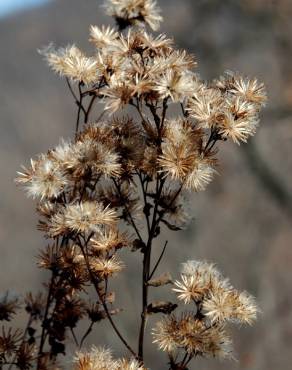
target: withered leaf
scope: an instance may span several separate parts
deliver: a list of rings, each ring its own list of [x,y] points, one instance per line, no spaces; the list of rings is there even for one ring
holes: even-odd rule
[[[175,304],[171,302],[157,301],[158,302],[153,302],[148,305],[147,309],[147,313],[150,314],[160,313],[169,314],[177,308],[177,304]]]
[[[149,280],[148,283],[149,286],[157,287],[169,284],[173,283],[172,282],[172,278],[169,272],[167,272],[154,279]]]

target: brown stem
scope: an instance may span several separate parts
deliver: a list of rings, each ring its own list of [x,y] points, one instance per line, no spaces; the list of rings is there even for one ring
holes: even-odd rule
[[[83,105],[81,104],[80,99],[80,97],[78,100],[78,98],[74,91],[68,78],[66,78],[67,85],[75,101],[75,102],[79,109],[83,111],[84,115],[86,114],[86,111]],[[80,86],[79,89],[79,93],[81,96],[80,91]],[[81,86],[81,83],[78,84]]]
[[[163,100],[163,105],[162,114],[161,123],[159,127],[159,137],[163,136],[162,135],[163,127],[166,116],[167,109],[168,107],[167,103],[168,101],[168,97]]]
[[[150,110],[152,114],[157,130],[158,134],[160,133],[160,128],[161,120],[159,116],[156,111],[156,109],[153,104],[146,103],[146,105]]]
[[[145,183],[140,172],[137,172],[137,174],[139,178],[142,190],[143,197],[144,201],[144,214],[146,219],[148,234],[150,233],[150,223],[148,211],[150,213],[149,207],[150,205],[147,200],[147,193],[146,189],[147,187],[147,183],[145,189],[144,184]]]
[[[180,103],[181,108],[183,116],[186,118],[188,115],[184,108],[184,107],[183,103]]]
[[[80,342],[79,350],[80,349],[82,349],[83,344],[85,340],[91,332],[94,324],[93,320],[85,333],[82,338]]]
[[[151,252],[153,239],[157,236],[156,232],[160,222],[161,218],[157,217],[160,199],[162,192],[166,180],[161,174],[157,176],[156,183],[156,194],[151,226],[148,230],[148,239],[146,247],[144,251],[143,263],[142,282],[142,307],[141,320],[138,344],[138,354],[140,361],[144,362],[144,341],[146,322],[147,318],[148,298],[148,293],[149,287],[148,283],[150,278]],[[157,129],[158,141],[159,150],[161,151],[162,135],[162,131],[167,109],[167,99],[164,99],[163,104],[162,116],[160,118],[157,113],[157,109],[153,104],[146,103],[146,105],[150,110],[153,116],[154,121]]]
[[[139,334],[138,356],[141,361],[143,361],[144,353],[144,338],[146,323],[147,316],[148,298],[148,286],[149,264],[151,253],[151,245],[148,245],[145,254],[144,252],[143,262],[142,283],[143,284],[142,291],[142,305],[141,322]]]
[[[44,316],[42,323],[42,330],[41,335],[40,344],[38,352],[37,369],[37,370],[40,369],[41,365],[41,359],[43,354],[43,350],[46,339],[46,335],[47,331],[46,329],[50,307],[52,302],[51,300],[53,288],[55,278],[55,274],[52,270],[52,272],[47,299]]]
[[[92,109],[95,99],[96,101],[97,96],[95,95],[93,95],[91,99],[85,114],[84,121],[85,124],[87,124],[89,120],[90,113]]]
[[[133,102],[129,104],[133,106],[137,109],[137,113],[138,112],[141,119],[141,122],[144,129],[146,132],[146,124],[145,126],[146,121],[144,117],[140,107],[139,105],[139,101],[137,98],[137,104],[133,103]]]
[[[78,348],[80,347],[78,341],[78,340],[75,333],[73,328],[70,328],[71,333],[74,340],[75,344]]]
[[[98,96],[98,92],[104,85],[104,78],[102,78],[97,87],[97,88],[91,91],[87,91],[82,93],[82,98],[88,94],[89,95],[93,95],[91,99],[87,109],[84,113],[84,122],[85,124],[88,123],[90,113],[92,109],[93,105],[95,101]],[[99,119],[98,120],[99,122]]]
[[[78,85],[79,96],[78,105],[78,109],[76,122],[75,133],[75,137],[78,133],[79,129],[80,117],[81,111],[83,106],[82,103],[83,98],[81,86],[82,84],[80,81]],[[86,116],[86,111],[84,111],[83,112]]]
[[[148,237],[148,241],[144,253],[143,261],[142,284],[142,305],[141,322],[139,335],[138,350],[138,354],[139,358],[143,363],[144,359],[144,341],[146,322],[147,318],[148,298],[148,291],[149,287],[148,283],[150,276],[151,253],[152,247],[152,243],[155,236],[156,230],[159,224],[156,218],[158,210],[158,206],[160,198],[165,181],[165,179],[159,180],[161,179],[157,178],[157,183],[156,190],[157,188],[156,199],[153,214],[152,223]]]

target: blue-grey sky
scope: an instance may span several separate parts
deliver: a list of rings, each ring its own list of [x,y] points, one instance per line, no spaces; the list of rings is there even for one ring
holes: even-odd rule
[[[8,15],[16,11],[40,5],[45,3],[49,1],[50,0],[0,0],[0,17],[2,17],[6,15]]]

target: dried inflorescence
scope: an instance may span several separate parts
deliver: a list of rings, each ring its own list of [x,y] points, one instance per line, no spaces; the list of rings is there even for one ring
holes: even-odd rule
[[[178,304],[163,301],[149,302],[149,289],[173,283],[170,274],[155,275],[167,247],[166,241],[157,262],[152,266],[151,252],[163,226],[174,232],[185,228],[191,218],[187,204],[189,194],[205,190],[218,171],[218,143],[229,140],[238,144],[245,141],[255,133],[259,120],[259,113],[266,100],[265,87],[255,79],[249,79],[230,72],[211,82],[204,82],[196,72],[196,59],[184,50],[176,49],[174,41],[162,34],[153,36],[146,29],[146,25],[156,30],[163,19],[154,0],[107,0],[105,6],[108,14],[114,17],[119,28],[90,26],[90,38],[95,50],[89,57],[74,45],[59,49],[50,46],[41,51],[53,71],[64,77],[77,106],[75,137],[71,140],[61,140],[59,145],[31,161],[31,165],[20,172],[16,182],[24,186],[29,196],[37,200],[37,208],[40,218],[38,227],[49,240],[47,248],[41,251],[38,258],[38,266],[51,272],[51,279],[45,286],[47,295],[27,296],[25,305],[30,321],[20,343],[17,334],[3,332],[2,363],[9,364],[5,354],[10,354],[18,367],[25,368],[35,360],[38,369],[57,368],[56,360],[60,354],[65,354],[67,335],[71,335],[80,349],[97,322],[107,319],[133,359],[114,360],[110,351],[98,348],[76,354],[75,368],[82,370],[143,370],[145,365],[144,350],[144,337],[148,315],[162,313],[167,316],[158,322],[154,332],[154,340],[160,348],[168,353],[170,369],[186,370],[191,359],[198,355],[231,358],[231,341],[226,331],[226,322],[252,323],[256,316],[257,308],[252,298],[246,292],[238,293],[213,265],[191,261],[185,264],[180,281],[174,283],[179,300],[195,306],[179,315],[172,314]],[[137,353],[120,331],[112,316],[120,312],[119,308],[114,307],[115,295],[110,286],[112,279],[125,269],[125,264],[120,260],[119,253],[121,249],[140,252],[143,256],[143,299]],[[3,320],[9,320],[17,307],[17,301],[5,299],[0,305],[0,314]],[[76,337],[74,329],[83,318],[89,321],[89,328],[80,339]],[[95,289],[96,301],[88,301],[87,294],[89,285]],[[34,359],[29,351],[36,341],[36,331],[40,339]],[[101,103],[102,112],[97,118],[92,114],[97,102]],[[171,116],[169,106],[177,113]],[[37,321],[41,322],[40,328],[34,327]]]
[[[74,361],[75,363],[75,370],[147,370],[135,359],[114,359],[110,350],[108,349],[96,347],[92,347],[89,352],[78,352]]]
[[[20,308],[19,299],[18,297],[11,293],[12,292],[7,291],[5,294],[1,294],[0,297],[0,321],[9,321],[12,319],[13,315],[15,315],[17,310]]]
[[[179,317],[173,315],[157,323],[155,329],[153,330],[154,342],[158,344],[159,348],[167,352],[172,357],[177,356],[180,351],[185,352],[190,359],[195,356],[209,356],[221,358],[232,358],[232,343],[226,328],[228,322],[240,324],[252,324],[256,318],[258,311],[257,307],[252,296],[245,292],[239,292],[233,288],[228,279],[224,278],[214,265],[209,263],[191,260],[183,264],[181,275],[181,280],[177,280],[173,289],[177,294],[178,299],[186,305],[184,313]]]
[[[209,264],[205,262],[193,261],[189,261],[183,265],[181,277],[182,281],[176,281],[174,291],[178,293],[178,298],[188,304],[192,302],[200,306],[204,315],[213,323],[231,321],[235,323],[252,324],[256,318],[257,308],[253,299],[247,292],[239,292],[233,288],[228,279],[223,277],[213,264]]]
[[[195,317],[195,315],[191,313],[185,313],[179,317],[173,316],[166,317],[163,321],[159,321],[153,331],[154,339],[154,343],[157,343],[160,349],[167,352],[171,356],[177,355],[180,349],[184,351],[190,358],[198,355],[206,357],[231,358],[232,351],[231,342],[227,334],[222,325],[210,326],[203,321]]]

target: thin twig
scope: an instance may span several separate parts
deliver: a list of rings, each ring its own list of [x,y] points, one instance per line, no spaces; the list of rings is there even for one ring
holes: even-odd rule
[[[146,132],[146,128],[147,128],[145,124],[146,123],[147,123],[146,119],[145,119],[141,110],[139,106],[139,102],[137,98],[137,104],[136,104],[133,102],[130,103],[130,105],[134,106],[137,110],[138,113],[140,117],[142,122],[141,122],[144,129]]]
[[[180,103],[181,108],[183,116],[186,117],[187,117],[187,114],[184,108],[183,103]]]
[[[85,333],[82,338],[80,342],[79,349],[82,349],[83,344],[85,340],[91,332],[94,324],[93,320]]]
[[[80,347],[76,336],[73,328],[70,328],[71,333],[74,340],[76,346],[79,347]]]
[[[84,122],[85,124],[88,123],[90,113],[92,109],[94,101],[96,100],[97,96],[95,95],[93,95],[91,99],[85,114]]]
[[[42,329],[40,343],[38,354],[37,369],[39,369],[41,365],[41,359],[43,352],[43,348],[45,343],[46,337],[46,328],[48,317],[50,306],[52,302],[51,301],[52,292],[55,278],[55,276],[54,272],[52,272],[47,299],[44,316],[42,323]]]
[[[66,82],[69,89],[71,93],[74,98],[76,103],[78,103],[78,99],[72,87],[68,77],[66,77]]]
[[[167,103],[168,101],[168,97],[166,97],[163,101],[163,108],[161,122],[159,129],[159,136],[161,136],[163,128],[164,123],[166,116],[167,109],[168,107]]]
[[[140,241],[143,242],[142,236],[141,235],[135,223],[130,211],[129,210],[125,202],[124,203],[123,205],[130,219],[130,221]],[[121,197],[122,199],[123,195],[117,182],[114,177],[112,179],[116,188],[118,192],[120,197]]]
[[[73,97],[77,106],[79,106],[80,104],[80,103],[72,87],[68,78],[66,78],[66,82]],[[81,107],[81,108],[83,112],[85,115],[85,109],[82,104]]]
[[[106,113],[106,112],[104,109],[101,114],[98,116],[97,120],[94,121],[97,123],[98,123]]]
[[[76,122],[75,135],[77,135],[79,130],[80,117],[81,111],[83,106],[82,105],[83,96],[82,95],[81,82],[79,82],[78,86],[79,96],[79,100],[77,116]],[[86,115],[86,112],[83,111],[84,115]]]
[[[149,280],[151,280],[159,265],[162,259],[166,249],[168,242],[167,240],[165,243],[162,251],[153,269],[149,276]]]
[[[89,263],[87,254],[82,244],[78,238],[78,244],[82,252],[86,265],[88,271],[92,282],[97,294],[100,301],[101,302],[104,309],[107,317],[113,328],[115,332],[125,346],[134,357],[137,358],[137,355],[133,349],[132,349],[119,330],[113,320],[106,304],[103,297],[99,290],[98,284],[92,271]]]
[[[141,173],[137,172],[137,174],[139,178],[142,190],[143,197],[144,201],[144,206],[145,212],[144,212],[146,220],[147,225],[148,235],[150,232],[150,222],[149,218],[148,211],[149,204],[147,200],[147,194],[146,190],[144,186],[144,181],[143,181]]]

